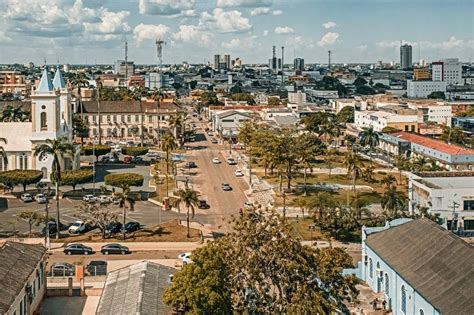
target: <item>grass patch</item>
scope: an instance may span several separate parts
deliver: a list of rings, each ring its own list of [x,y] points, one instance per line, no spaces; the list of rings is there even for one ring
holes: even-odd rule
[[[300,237],[303,240],[325,240],[326,238],[321,232],[319,228],[320,227],[316,227],[315,229],[310,228],[313,223],[314,225],[313,219],[309,218],[300,219],[298,220],[295,218],[291,218],[291,225],[296,236]]]

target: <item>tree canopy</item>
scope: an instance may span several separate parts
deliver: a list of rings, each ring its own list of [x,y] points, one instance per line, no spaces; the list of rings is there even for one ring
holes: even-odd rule
[[[141,156],[146,154],[147,152],[148,154],[149,149],[145,147],[123,147],[122,150],[122,154],[126,155],[135,156]]]
[[[63,185],[67,185],[72,186],[74,191],[75,191],[76,186],[79,184],[84,184],[92,181],[93,179],[94,174],[92,169],[79,169],[75,170],[71,170],[63,171],[61,176],[61,180],[60,184]]]
[[[338,123],[343,124],[350,123],[354,123],[354,107],[350,106],[345,106],[347,107],[342,108],[336,116],[336,119]]]
[[[115,174],[110,174],[105,176],[105,184],[108,185],[121,188],[126,188],[132,186],[142,186],[143,184],[144,179],[142,175],[134,173],[113,173]]]
[[[82,153],[87,156],[89,156],[94,155],[98,160],[98,157],[109,153],[111,152],[111,147],[106,145],[88,145],[82,147]]]
[[[428,96],[428,98],[435,99],[445,99],[445,93],[441,91],[437,91],[430,93]]]
[[[8,187],[13,187],[17,185],[22,185],[25,192],[27,187],[25,186],[38,183],[43,177],[43,172],[38,170],[11,170],[7,171],[0,172],[0,183],[1,183]]]

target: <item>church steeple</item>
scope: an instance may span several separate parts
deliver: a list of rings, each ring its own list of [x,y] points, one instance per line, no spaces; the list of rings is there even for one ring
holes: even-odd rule
[[[36,90],[36,92],[50,92],[54,89],[47,67],[45,67],[39,84]]]
[[[58,65],[55,74],[53,81],[53,85],[55,89],[59,89],[61,90],[67,87],[66,86],[64,79]]]

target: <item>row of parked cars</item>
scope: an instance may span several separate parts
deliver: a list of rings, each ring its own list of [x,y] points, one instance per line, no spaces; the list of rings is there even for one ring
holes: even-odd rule
[[[74,255],[79,254],[84,255],[95,254],[92,248],[88,246],[82,244],[76,243],[78,244],[70,244],[65,247],[63,251],[66,255]],[[116,254],[121,254],[123,255],[128,254],[131,252],[128,247],[117,243],[111,243],[113,244],[108,244],[101,247],[100,251],[103,255]]]
[[[40,193],[35,195],[34,197],[29,193],[25,193],[20,196],[20,200],[21,200],[26,203],[35,201],[39,204],[44,204],[47,202],[47,198],[46,195]]]

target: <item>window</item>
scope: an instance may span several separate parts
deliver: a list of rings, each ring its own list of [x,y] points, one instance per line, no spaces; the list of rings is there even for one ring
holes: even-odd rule
[[[131,115],[127,115],[127,123],[131,123]]]
[[[463,209],[466,210],[474,210],[474,200],[464,200],[463,203],[463,207],[464,205]]]
[[[20,170],[24,170],[28,169],[28,157],[25,155],[23,154],[18,157],[18,162],[19,168]]]
[[[373,277],[373,263],[372,258],[369,258],[369,278],[372,279]]]
[[[121,122],[124,123],[125,121],[125,115],[121,115]]]
[[[474,230],[474,220],[466,220],[465,218],[464,223],[464,230]]]
[[[47,179],[48,171],[47,173],[47,169],[48,168],[45,167],[41,168],[42,173],[43,171],[43,179]]]
[[[153,122],[153,116],[152,115],[148,115],[148,122],[151,123]]]
[[[401,312],[404,314],[406,314],[406,291],[404,285],[402,285],[401,288]]]
[[[107,122],[110,122],[111,120],[111,116],[109,115],[105,116],[107,117]]]
[[[93,115],[95,116],[92,116],[92,119],[93,123],[96,123],[97,119],[97,116]]]
[[[139,115],[135,115],[135,121],[137,124],[140,120],[140,116]]]
[[[42,112],[40,115],[40,125],[42,130],[45,129],[47,129],[47,116],[46,112]]]
[[[7,161],[2,157],[0,157],[0,171],[8,170],[7,169],[7,163],[6,163]]]
[[[424,310],[422,309],[419,310],[419,315],[424,315]]]
[[[115,115],[113,115],[113,122],[116,123],[117,123],[117,116]]]
[[[385,294],[388,296],[390,293],[390,284],[389,277],[387,273],[385,273],[385,280],[384,278],[385,286]]]

